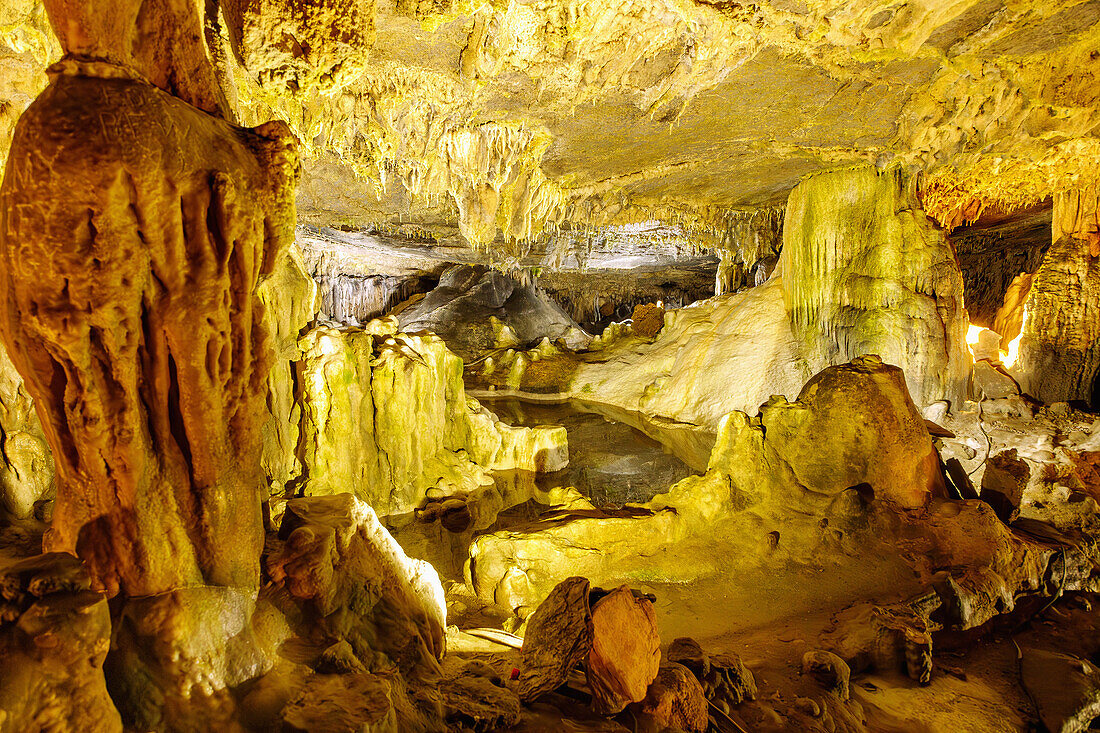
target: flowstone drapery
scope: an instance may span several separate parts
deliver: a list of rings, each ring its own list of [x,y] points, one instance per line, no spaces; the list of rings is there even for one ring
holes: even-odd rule
[[[64,61],[53,70],[53,83],[19,122],[0,199],[4,219],[0,286],[5,292],[4,339],[38,406],[59,468],[57,505],[47,547],[75,552],[87,562],[97,587],[144,596],[196,583],[256,587],[262,543],[258,433],[263,414],[263,384],[271,357],[254,288],[293,237],[293,187],[296,163],[293,138],[277,123],[251,131],[232,127],[163,92],[112,63]]]

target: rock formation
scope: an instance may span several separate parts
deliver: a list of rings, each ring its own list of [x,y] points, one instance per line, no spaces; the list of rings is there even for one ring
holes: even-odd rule
[[[362,329],[315,328],[303,338],[302,393],[302,458],[305,468],[304,493],[314,495],[353,491],[383,515],[411,511],[431,488],[450,494],[494,483],[485,471],[516,469],[532,472],[560,470],[568,461],[568,448],[563,428],[513,428],[499,422],[494,415],[466,397],[462,381],[462,363],[437,336],[400,334],[393,319],[379,319]]]
[[[52,84],[20,120],[2,192],[4,218],[4,280],[9,305],[3,331],[14,363],[26,376],[59,467],[59,498],[49,547],[74,550],[87,561],[97,587],[142,596],[201,582],[255,587],[258,577],[257,555],[262,541],[257,487],[259,435],[263,406],[259,391],[272,360],[255,287],[268,274],[293,233],[294,142],[278,124],[250,132],[234,128],[127,74],[122,66],[70,59],[57,66]],[[47,193],[62,181],[74,188],[72,197],[59,201]],[[101,115],[110,115],[132,127],[102,125]],[[63,168],[46,162],[57,158],[67,161]]]
[[[966,349],[962,278],[951,246],[920,209],[914,183],[897,168],[883,173],[864,167],[809,177],[793,190],[786,209],[784,244],[778,267],[791,325],[808,346],[807,357],[813,371],[866,354],[875,354],[904,370],[913,399],[920,405],[940,399],[959,400],[963,393],[969,355]]]
[[[268,731],[711,730],[811,731],[1086,730],[1100,711],[1100,611],[1100,432],[1098,383],[1100,5],[1082,0],[942,3],[628,0],[612,5],[573,0],[493,4],[358,0],[9,0],[0,11],[0,711],[0,730]]]
[[[5,354],[0,359],[0,425],[3,431],[1,448],[4,458],[0,473],[0,508],[17,517],[25,518],[31,515],[36,501],[51,498],[54,491],[54,463],[33,402],[22,378]]]
[[[666,418],[713,427],[732,409],[752,413],[773,394],[792,397],[811,374],[864,354],[875,354],[903,368],[912,397],[921,405],[943,399],[957,401],[965,395],[970,356],[965,344],[966,324],[959,267],[948,242],[919,208],[912,182],[898,169],[881,173],[868,166],[815,175],[794,188],[785,214],[783,250],[775,273],[767,283],[734,296],[724,296],[669,314],[665,326],[652,345],[627,340],[611,346],[572,373],[569,390],[577,396]]]
[[[58,468],[57,502],[45,548],[73,552],[86,562],[93,588],[126,598],[122,656],[144,649],[147,674],[136,688],[121,680],[123,719],[139,726],[187,725],[186,720],[229,721],[233,706],[225,690],[242,679],[209,671],[222,666],[233,645],[220,643],[248,621],[259,583],[259,555],[262,548],[260,431],[264,416],[263,392],[273,354],[256,289],[292,241],[297,163],[294,137],[278,122],[250,131],[207,114],[225,110],[213,78],[187,51],[195,47],[185,28],[199,28],[198,19],[182,8],[161,7],[149,42],[134,41],[140,3],[124,3],[101,15],[83,4],[59,0],[48,7],[67,56],[51,70],[51,84],[19,120],[0,194],[2,284],[6,306],[1,330],[13,362],[26,379]],[[232,608],[233,624],[224,613],[207,613],[222,603]],[[175,724],[165,719],[187,705],[188,713]],[[159,692],[149,697],[149,680]]]
[[[1019,362],[1015,370],[1023,390],[1046,402],[1073,400],[1093,401],[1097,374],[1100,369],[1100,351],[1097,342],[1100,326],[1100,267],[1097,263],[1096,194],[1086,190],[1067,193],[1056,198],[1052,235],[1054,240],[1032,282],[1022,309],[1026,319],[1023,323]]]

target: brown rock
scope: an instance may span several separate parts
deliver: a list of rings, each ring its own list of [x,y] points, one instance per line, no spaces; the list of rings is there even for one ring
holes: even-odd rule
[[[514,692],[504,687],[499,676],[492,667],[482,662],[469,662],[456,670],[452,667],[444,670],[444,679],[438,683],[445,710],[444,717],[454,730],[495,731],[508,730],[518,723],[521,710],[520,700]]]
[[[666,657],[669,662],[681,664],[690,670],[701,681],[710,671],[710,661],[708,656],[694,639],[682,637],[674,640],[669,646]]]
[[[803,673],[813,674],[829,691],[835,694],[842,700],[848,700],[850,695],[849,683],[850,679],[850,669],[846,662],[834,653],[822,650],[811,650],[804,654],[802,660],[802,667]]]
[[[367,673],[339,675],[316,675],[307,682],[300,692],[283,710],[282,730],[300,733],[389,733],[398,730],[397,718],[391,699],[391,684],[381,677]]]
[[[587,665],[587,680],[593,696],[592,705],[595,711],[602,714],[619,713],[626,705],[643,699],[649,686],[656,677],[660,666],[660,642],[653,605],[648,599],[636,597],[628,586],[624,585],[601,599],[592,610],[593,642]]]
[[[111,618],[107,603],[101,594],[82,590],[91,582],[75,557],[58,552],[27,559],[6,570],[3,576],[5,596],[14,600],[0,601],[0,656],[3,666],[0,676],[0,731],[64,730],[91,733],[112,733],[123,730],[120,716],[107,692],[102,666],[111,640]],[[40,589],[54,589],[40,599],[27,585],[36,580]],[[48,582],[46,576],[56,576]]]
[[[923,506],[931,496],[945,494],[944,479],[937,452],[921,416],[910,397],[904,373],[873,355],[864,355],[846,364],[827,367],[808,381],[794,403],[777,396],[761,407],[759,422],[765,429],[765,450],[775,452],[765,460],[789,463],[803,484],[812,494],[834,496],[861,483],[870,484],[877,500],[884,500],[906,507]],[[745,471],[739,466],[730,466],[734,475]],[[757,474],[756,481],[773,479]],[[741,434],[750,438],[748,429]]]
[[[756,700],[758,689],[752,672],[745,667],[739,655],[730,652],[710,656],[711,670],[702,680],[708,699],[715,701],[724,701],[730,706],[738,705],[747,700]]]
[[[649,686],[645,699],[637,705],[638,711],[652,716],[665,726],[686,731],[693,731],[699,733],[706,731],[709,720],[707,699],[704,695],[702,686],[691,670],[680,664],[670,663],[660,665],[657,677]]]
[[[632,330],[635,335],[645,339],[654,338],[663,327],[665,310],[662,305],[652,304],[640,304],[635,306],[632,317]]]
[[[979,495],[961,462],[958,458],[953,457],[947,460],[945,465],[946,473],[961,499],[978,499]]]
[[[1024,649],[1021,661],[1021,674],[1025,688],[1035,703],[1042,721],[1049,733],[1080,733],[1088,729],[1095,718],[1100,717],[1100,670],[1090,662],[1063,654],[1037,649]]]
[[[73,552],[84,559],[96,588],[140,597],[200,583],[258,588],[263,534],[261,515],[260,430],[266,415],[263,388],[272,353],[256,288],[293,240],[297,142],[281,122],[246,131],[205,114],[117,66],[68,60],[19,122],[0,196],[0,210],[8,223],[0,235],[7,313],[2,335],[42,417],[59,466],[56,503],[47,549]],[[67,0],[56,2],[73,8],[71,29],[96,20]],[[119,6],[118,17],[137,12],[138,2]],[[56,196],[61,185],[72,195]]]
[[[1100,321],[1094,316],[1100,300],[1100,262],[1076,236],[1062,236],[1055,232],[1054,240],[1036,273],[1026,301],[1027,318],[1023,325],[1018,358],[1012,372],[1019,376],[1020,390],[1044,403],[1072,400],[1093,401],[1097,373],[1100,368],[1100,351],[1093,347],[1100,335]]]
[[[990,504],[1004,523],[1010,523],[1018,517],[1020,503],[1030,477],[1030,469],[1026,461],[1017,457],[1016,449],[1012,449],[992,456],[987,460],[983,477],[980,498]]]
[[[593,631],[592,615],[589,605],[589,581],[582,577],[571,577],[558,584],[528,619],[527,630],[521,650],[521,673],[517,690],[521,700],[530,701],[562,685],[571,671],[587,659],[591,648]]]

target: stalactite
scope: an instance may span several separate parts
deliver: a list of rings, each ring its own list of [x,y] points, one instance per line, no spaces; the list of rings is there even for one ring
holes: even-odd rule
[[[912,180],[897,168],[882,172],[863,166],[811,176],[793,190],[788,200],[779,268],[785,301],[792,322],[809,344],[815,369],[870,353],[904,369],[913,398],[919,405],[940,399],[958,400],[962,396],[970,360],[965,343],[966,321],[961,273],[950,245],[919,208]]]

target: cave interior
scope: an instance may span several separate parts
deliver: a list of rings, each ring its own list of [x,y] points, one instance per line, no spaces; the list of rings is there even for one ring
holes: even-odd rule
[[[1100,2],[1093,0],[226,0],[2,0],[0,21],[0,733],[241,732],[971,733],[1100,731]]]

